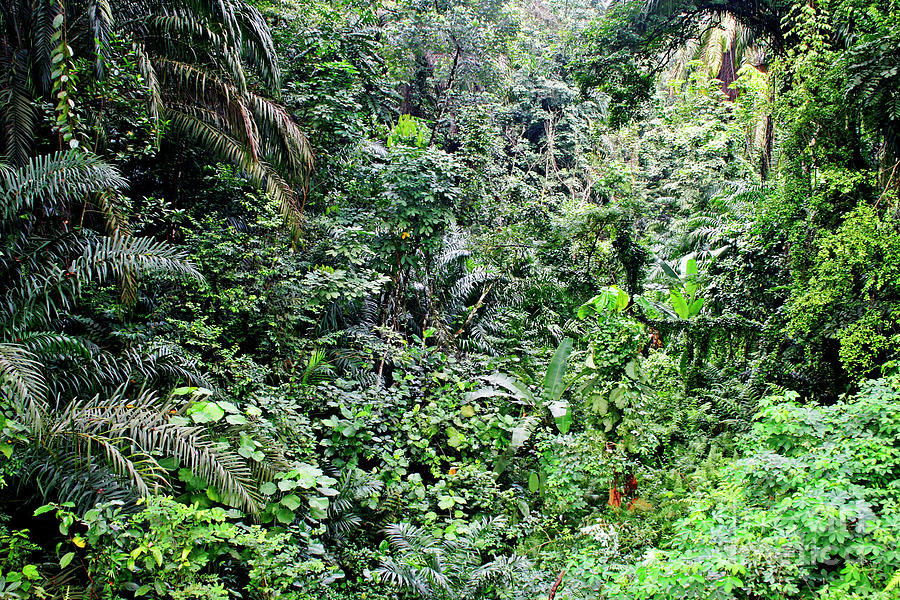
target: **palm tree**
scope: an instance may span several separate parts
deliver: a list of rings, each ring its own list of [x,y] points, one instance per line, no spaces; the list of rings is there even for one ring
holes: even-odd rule
[[[24,466],[18,476],[21,483],[36,487],[43,499],[49,496],[75,502],[79,509],[86,510],[99,500],[128,500],[170,489],[167,474],[158,461],[160,457],[171,457],[216,488],[223,502],[257,514],[261,505],[256,476],[246,460],[223,444],[211,438],[206,428],[177,419],[178,408],[173,402],[161,399],[153,393],[145,390],[134,396],[121,393],[87,399],[76,399],[57,409],[44,405],[31,413],[22,413],[28,441],[20,457]]]
[[[425,323],[435,330],[435,338],[439,348],[454,344],[466,351],[475,350],[487,353],[492,353],[491,338],[496,332],[497,311],[495,307],[501,275],[483,266],[471,263],[472,251],[466,238],[456,227],[450,229],[444,237],[441,249],[432,260],[430,267],[424,270],[414,288],[422,292],[419,300]]]
[[[256,473],[242,457],[210,438],[205,430],[175,418],[181,408],[146,389],[176,382],[203,383],[192,363],[182,358],[178,350],[160,343],[119,348],[102,339],[102,328],[76,312],[78,298],[88,286],[117,281],[123,294],[123,302],[133,302],[141,273],[154,272],[201,280],[200,274],[179,250],[165,243],[131,235],[115,204],[125,181],[113,167],[77,149],[31,158],[23,167],[0,166],[0,228],[5,240],[0,256],[0,396],[4,410],[21,429],[21,480],[37,486],[40,493],[75,501],[86,507],[99,497],[112,498],[151,493],[167,485],[157,459],[172,456],[220,490],[224,501],[255,513],[260,501],[253,485]],[[104,214],[109,235],[102,235],[69,222],[74,205]]]
[[[467,531],[453,541],[435,538],[424,529],[404,523],[389,526],[386,530],[389,542],[397,556],[384,559],[377,571],[382,580],[417,597],[429,599],[468,600],[486,597],[486,593],[492,589],[514,589],[514,583],[531,568],[529,560],[514,554],[507,556],[495,556],[490,560],[482,560],[482,551],[487,546],[490,536],[506,525],[506,518],[501,517],[481,518],[472,523]]]
[[[669,69],[671,76],[683,79],[692,64],[700,64],[708,76],[722,81],[722,91],[730,100],[734,100],[739,92],[730,86],[736,81],[741,68],[747,65],[758,68],[763,68],[767,59],[765,49],[757,44],[759,40],[753,31],[748,29],[730,15],[713,16],[702,19],[699,25],[700,36],[687,42],[679,50]]]
[[[757,39],[767,39],[775,51],[780,53],[784,48],[787,34],[784,28],[784,19],[793,5],[790,0],[763,0],[752,2],[740,0],[645,0],[644,15],[650,28],[649,37],[672,35],[674,31],[673,41],[678,45],[684,40],[683,36],[693,36],[696,32],[697,25],[712,18],[729,17],[740,29],[743,33]]]
[[[171,131],[192,137],[223,158],[241,167],[281,203],[282,214],[291,222],[299,216],[293,186],[303,182],[312,168],[313,153],[307,139],[285,109],[265,95],[278,96],[279,74],[273,43],[267,25],[258,11],[240,0],[0,0],[0,140],[0,151],[15,165],[24,165],[35,150],[41,127],[40,101],[51,101],[58,106],[54,128],[60,135],[60,148],[78,146],[76,107],[78,100],[73,69],[76,59],[86,59],[93,67],[82,75],[102,80],[114,59],[109,41],[114,36],[131,44],[149,102],[149,110],[159,132],[165,122]]]

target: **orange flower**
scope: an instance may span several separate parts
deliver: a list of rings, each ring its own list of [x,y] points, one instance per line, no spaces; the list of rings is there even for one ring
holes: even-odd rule
[[[455,475],[457,472],[457,468],[455,467],[451,467],[449,470],[449,475]]]

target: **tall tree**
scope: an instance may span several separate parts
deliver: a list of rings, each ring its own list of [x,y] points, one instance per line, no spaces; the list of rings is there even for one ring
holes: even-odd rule
[[[3,0],[0,4],[0,120],[3,130],[0,149],[14,164],[21,165],[36,151],[49,127],[56,135],[58,148],[73,148],[85,142],[84,125],[89,115],[80,115],[79,80],[101,81],[117,69],[137,68],[144,88],[155,130],[160,133],[168,129],[194,138],[221,157],[241,167],[281,202],[282,215],[295,221],[298,209],[294,187],[302,183],[312,167],[313,154],[306,138],[292,117],[271,98],[279,96],[280,76],[270,32],[260,13],[242,0],[193,0],[185,2],[165,0]],[[52,102],[55,114],[51,127],[42,120],[41,102]],[[116,52],[126,46],[135,59],[134,66],[127,65]]]

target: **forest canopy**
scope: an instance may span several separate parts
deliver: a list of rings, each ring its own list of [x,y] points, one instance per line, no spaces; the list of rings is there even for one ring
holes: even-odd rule
[[[0,0],[0,598],[291,600],[900,599],[900,8],[895,0],[209,0]]]

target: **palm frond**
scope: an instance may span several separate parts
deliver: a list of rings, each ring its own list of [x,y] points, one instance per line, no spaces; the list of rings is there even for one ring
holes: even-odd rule
[[[37,356],[20,343],[0,343],[0,390],[5,398],[11,399],[18,405],[20,412],[27,414],[33,419],[39,419],[47,393],[47,383],[44,377],[42,366]]]
[[[91,195],[125,188],[127,183],[117,170],[96,156],[76,150],[69,150],[48,155],[33,157],[22,167],[0,171],[1,188],[0,200],[3,204],[3,219],[14,219],[20,211],[38,209],[48,213],[59,212],[62,206],[70,201],[82,199]]]
[[[211,439],[204,427],[181,423],[173,418],[171,406],[149,391],[145,391],[132,398],[118,392],[104,399],[98,396],[90,400],[74,400],[60,410],[46,415],[42,421],[26,421],[36,448],[53,456],[76,456],[85,460],[77,466],[88,470],[102,467],[141,496],[167,487],[164,473],[154,457],[173,457],[219,490],[224,502],[257,515],[261,502],[251,470],[245,460],[222,443]]]

